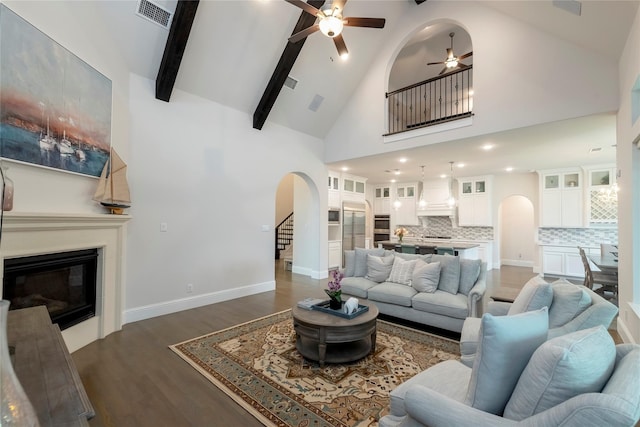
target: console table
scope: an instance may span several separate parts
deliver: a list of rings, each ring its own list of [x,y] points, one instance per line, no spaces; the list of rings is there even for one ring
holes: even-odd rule
[[[41,426],[89,426],[88,419],[96,415],[85,391],[75,366],[62,337],[60,330],[56,324],[52,324],[48,313],[44,305],[30,308],[8,311],[7,337],[14,369],[17,376],[36,412]]]

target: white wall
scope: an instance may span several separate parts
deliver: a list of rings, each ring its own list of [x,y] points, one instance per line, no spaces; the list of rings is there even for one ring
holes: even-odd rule
[[[615,111],[618,107],[616,66],[610,59],[556,38],[476,2],[432,2],[428,1],[409,11],[402,19],[403,26],[390,27],[389,34],[377,57],[326,138],[325,161],[331,162],[387,152],[542,123],[598,113]],[[464,27],[473,41],[474,87],[474,114],[472,126],[417,137],[385,144],[382,136],[385,132],[385,96],[390,70],[396,55],[412,35],[430,22],[453,21]],[[528,46],[527,55],[522,55],[522,46]]]
[[[268,289],[274,286],[274,243],[275,203],[278,184],[288,173],[297,172],[305,176],[309,187],[326,188],[326,168],[321,159],[323,141],[271,124],[262,131],[253,130],[250,116],[175,90],[170,103],[154,100],[154,83],[131,74],[112,41],[113,24],[105,20],[95,2],[3,1],[6,5],[113,81],[112,144],[127,164],[133,202],[124,275],[125,323],[131,321]],[[15,184],[14,210],[21,212],[105,212],[100,206],[91,200],[97,181],[91,178],[40,168],[14,164],[9,172]],[[318,276],[327,273],[327,236],[326,217],[318,217],[324,226],[310,230],[305,243],[314,248],[301,266]],[[315,211],[326,204],[327,193],[315,191],[310,194]],[[160,233],[160,222],[167,222],[168,232]],[[186,294],[187,283],[194,284],[194,293]]]
[[[536,231],[534,224],[534,208],[532,202],[524,196],[514,195],[504,199],[500,205],[499,212],[499,228],[501,236],[500,242],[501,265],[510,265],[532,267],[533,263]]]
[[[618,211],[619,241],[619,302],[620,314],[617,322],[618,330],[625,341],[640,343],[640,264],[638,260],[640,256],[640,150],[631,143],[640,136],[640,119],[631,123],[631,89],[640,74],[640,10],[639,8],[619,63],[620,85],[619,89],[620,101],[617,119],[617,158],[618,166],[621,176],[617,179],[620,187]]]
[[[293,192],[294,174],[289,174],[283,177],[278,186],[276,197],[276,213],[274,226],[276,226],[282,222],[293,210]]]
[[[278,185],[285,175],[292,172],[305,175],[311,213],[306,221],[316,222],[294,246],[296,251],[307,245],[312,248],[310,257],[296,257],[299,267],[318,275],[327,269],[327,226],[319,227],[319,206],[327,207],[327,191],[318,192],[317,188],[326,189],[326,169],[320,158],[322,144],[320,140],[273,124],[260,131],[252,129],[249,115],[174,89],[170,104],[154,99],[154,82],[132,74],[130,78],[131,154],[129,177],[132,189],[132,219],[129,225],[126,307],[129,321],[274,288],[274,240],[275,204]],[[163,222],[168,224],[168,232],[159,232]],[[193,284],[193,294],[186,293],[187,284]]]

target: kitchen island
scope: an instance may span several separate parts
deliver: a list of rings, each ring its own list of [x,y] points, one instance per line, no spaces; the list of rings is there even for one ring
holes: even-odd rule
[[[386,249],[404,253],[423,254],[442,254],[447,253],[459,256],[465,259],[479,259],[478,250],[479,244],[473,243],[465,243],[459,242],[449,239],[420,239],[404,239],[402,242],[389,240],[383,241],[379,241],[378,245]]]

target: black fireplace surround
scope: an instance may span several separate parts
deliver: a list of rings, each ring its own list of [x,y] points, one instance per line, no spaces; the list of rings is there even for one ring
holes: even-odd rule
[[[95,316],[96,304],[96,283],[98,256],[98,249],[89,249],[76,251],[15,258],[4,259],[3,299],[10,301],[10,310],[42,305],[46,306],[53,323],[57,323],[62,330]]]

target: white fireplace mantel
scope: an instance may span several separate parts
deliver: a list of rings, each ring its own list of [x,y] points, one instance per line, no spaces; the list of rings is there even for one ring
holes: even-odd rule
[[[132,218],[128,215],[53,213],[39,213],[5,212],[2,229],[2,239],[0,245],[0,277],[4,274],[4,259],[84,249],[97,248],[99,253],[98,264],[96,298],[96,316],[63,331],[63,336],[70,353],[90,343],[122,328],[122,313],[124,306],[124,262],[126,254],[126,223]]]

